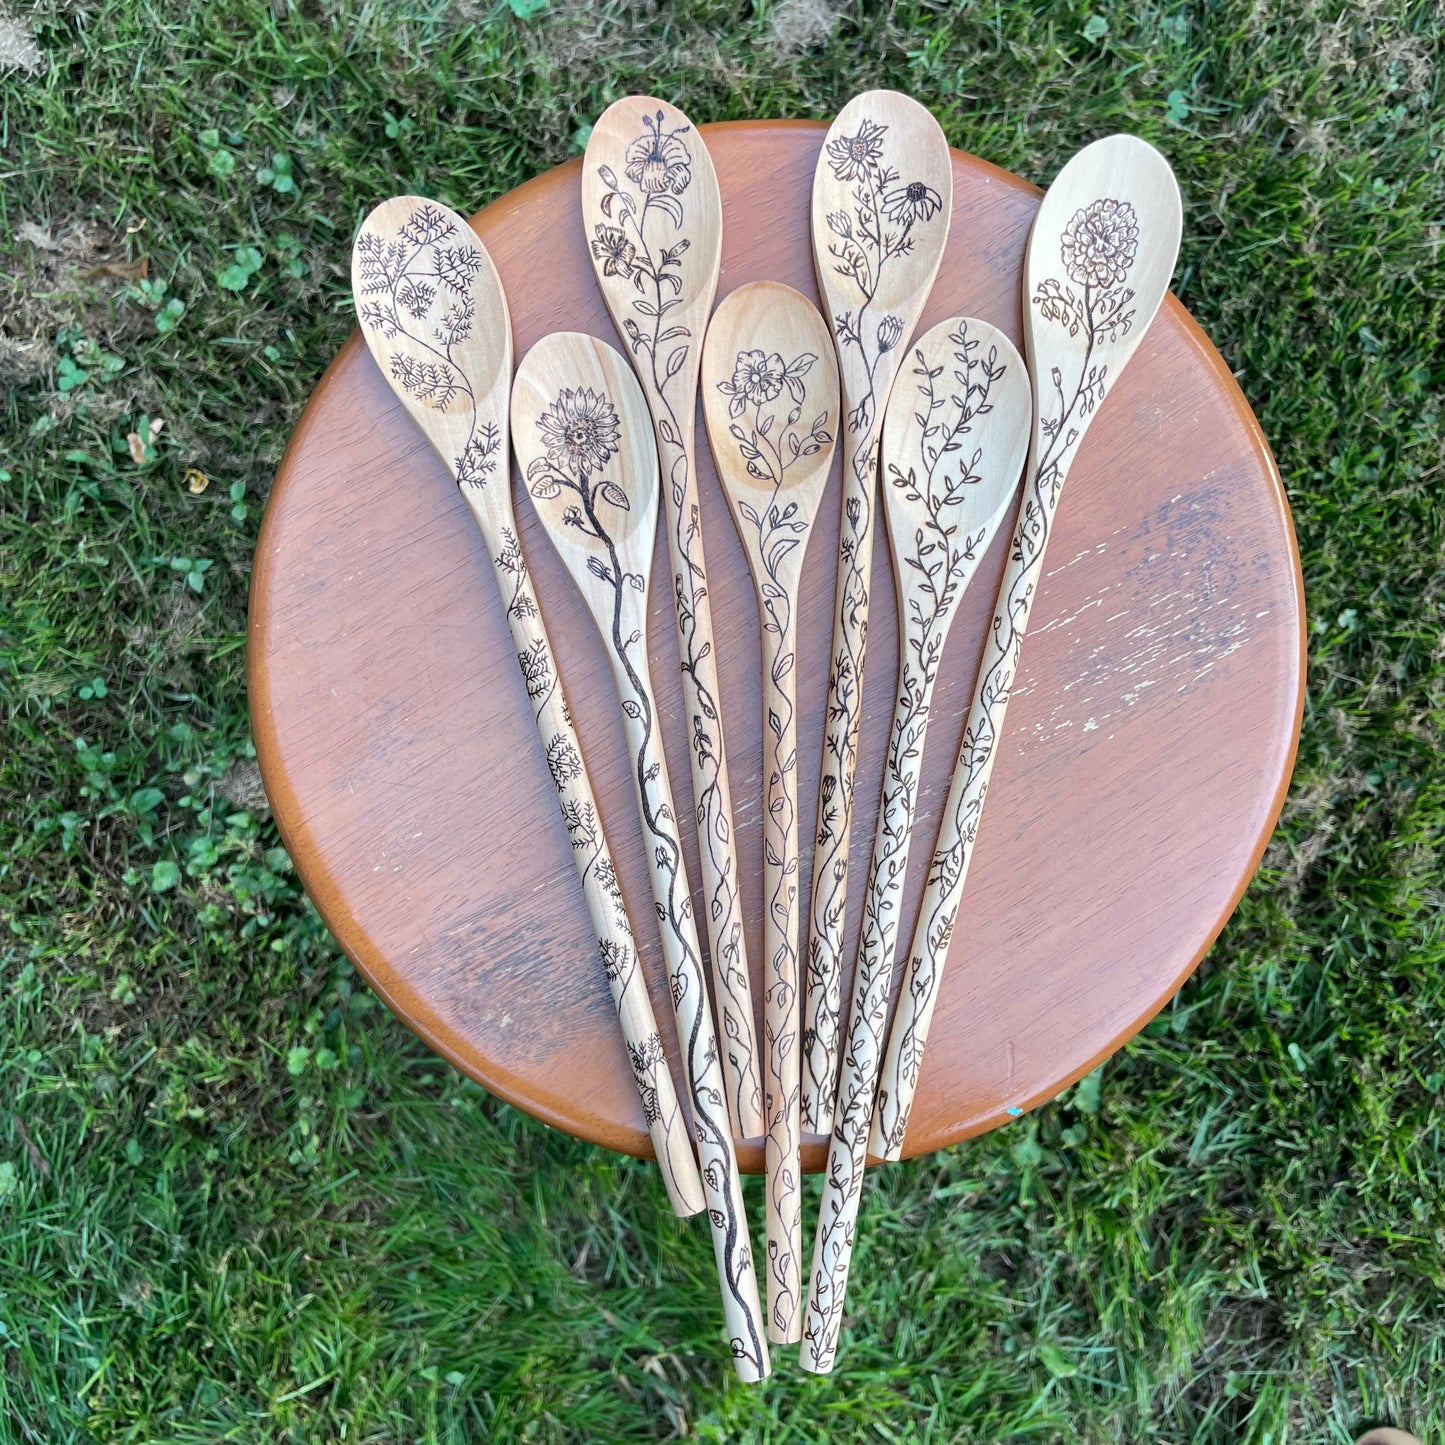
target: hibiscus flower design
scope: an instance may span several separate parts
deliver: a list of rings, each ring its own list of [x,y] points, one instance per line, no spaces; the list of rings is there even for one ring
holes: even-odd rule
[[[636,249],[621,229],[598,224],[591,247],[594,257],[603,262],[603,275],[609,277],[617,276],[628,278],[634,273],[636,258]]]
[[[914,181],[886,193],[883,199],[886,216],[896,224],[910,225],[916,221],[928,221],[941,209],[942,199],[938,192],[920,181]]]
[[[615,408],[605,395],[586,388],[564,388],[554,403],[544,411],[538,422],[549,460],[553,466],[575,474],[585,475],[599,470],[617,453],[620,430]]]
[[[1129,202],[1105,198],[1093,202],[1076,212],[1065,229],[1061,241],[1061,253],[1067,274],[1077,284],[1104,288],[1123,282],[1136,255],[1138,236],[1137,214]]]
[[[679,136],[687,127],[664,133],[662,128],[664,117],[662,111],[644,118],[646,131],[629,145],[625,154],[624,168],[628,178],[648,195],[667,193],[680,196],[691,180],[691,157]]]
[[[864,118],[856,135],[841,137],[828,143],[827,149],[833,174],[840,181],[852,181],[863,175],[878,163],[882,155],[883,137],[888,127]]]
[[[767,355],[761,350],[742,351],[737,356],[731,386],[733,396],[741,395],[747,402],[761,406],[775,399],[781,392],[784,380],[785,364],[780,354]]]

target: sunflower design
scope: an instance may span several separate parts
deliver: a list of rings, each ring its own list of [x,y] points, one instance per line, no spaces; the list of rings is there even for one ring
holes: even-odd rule
[[[885,214],[896,224],[910,225],[917,221],[929,221],[941,208],[943,202],[939,193],[920,181],[914,181],[886,193],[883,199]]]
[[[663,113],[643,117],[646,131],[628,146],[624,160],[624,169],[629,179],[647,195],[666,193],[681,195],[691,180],[691,157],[679,137],[686,127],[665,134],[662,129]]]
[[[853,181],[877,165],[882,155],[883,137],[888,128],[865,118],[856,135],[840,137],[828,143],[827,149],[833,174],[840,181]]]
[[[599,224],[596,228],[595,237],[590,246],[595,258],[603,263],[603,275],[609,277],[618,276],[628,278],[633,275],[636,259],[636,249],[621,229]]]
[[[1136,255],[1138,235],[1137,213],[1129,202],[1103,197],[1076,212],[1065,229],[1061,241],[1061,253],[1067,274],[1077,284],[1104,288],[1123,282]]]
[[[618,450],[619,424],[615,408],[604,394],[585,388],[564,388],[554,403],[544,411],[538,422],[549,460],[553,466],[575,474],[586,475],[600,470]]]

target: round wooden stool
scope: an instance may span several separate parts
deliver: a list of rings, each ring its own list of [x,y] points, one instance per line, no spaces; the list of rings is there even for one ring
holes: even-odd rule
[[[1285,796],[1302,706],[1304,601],[1291,521],[1269,450],[1225,362],[1171,297],[1083,443],[1056,526],[928,1047],[905,1152],[918,1155],[984,1131],[1058,1093],[1134,1034],[1180,987],[1226,921],[1257,864]],[[354,335],[325,374],[294,433],[270,497],[256,557],[249,634],[252,721],[263,775],[286,845],[328,926],[380,995],[430,1046],[500,1096],[553,1125],[612,1148],[646,1156],[651,1148],[493,580],[464,502]],[[619,865],[676,1079],[681,1077],[617,707],[600,641],[520,489],[522,536]],[[762,122],[702,127],[722,187],[725,225],[719,297],[755,278],[781,279],[815,298],[807,214],[823,124]],[[493,202],[474,221],[508,291],[519,358],[545,332],[575,328],[617,342],[592,274],[579,213],[581,163],[574,160]],[[699,425],[699,478],[755,997],[761,1001],[760,670],[755,594]],[[949,246],[919,332],[954,313],[985,318],[1021,342],[1021,256],[1039,192],[1013,175],[955,151],[955,201]],[[1004,527],[959,610],[938,683],[902,929],[910,937],[1010,530]],[[836,469],[806,561],[799,621],[799,802],[806,883],[826,691],[840,492]],[[874,571],[846,957],[852,958],[873,834],[898,651],[890,561],[880,540]],[[655,588],[650,644],[670,765],[683,816],[691,803],[669,589]],[[805,1167],[821,1168],[825,1142],[805,1140]],[[743,1168],[761,1169],[761,1143],[742,1147]],[[695,840],[688,836],[688,868],[699,879]]]

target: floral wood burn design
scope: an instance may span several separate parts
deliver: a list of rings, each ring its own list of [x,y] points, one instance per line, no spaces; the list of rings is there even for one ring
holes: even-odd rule
[[[720,227],[720,208],[710,162],[686,116],[655,101],[623,101],[600,118],[588,146],[584,198],[590,250],[603,292],[650,404],[659,451],[689,741],[708,933],[726,1056],[730,1115],[738,1134],[754,1134],[761,1129],[761,1095],[716,673],[697,488],[692,461],[698,354],[715,284],[716,236],[708,227]],[[617,123],[633,126],[626,142],[613,138]]]
[[[734,491],[731,501],[748,546],[762,613],[763,664],[767,675],[765,752],[764,837],[768,955],[764,1019],[769,1215],[768,1263],[770,1309],[776,1338],[787,1339],[801,1305],[802,1267],[798,1253],[801,1225],[798,1165],[800,1114],[798,880],[795,695],[796,629],[793,607],[801,558],[815,509],[786,498],[790,470],[833,445],[826,406],[802,424],[808,394],[806,380],[819,358],[807,351],[786,362],[780,353],[748,348],[737,353],[731,377],[715,383],[718,392],[728,398],[728,431],[748,474],[768,488],[755,504]]]
[[[704,974],[681,845],[647,668],[645,625],[646,575],[626,564],[615,519],[633,511],[634,500],[608,465],[618,460],[620,433],[618,408],[601,389],[563,387],[534,421],[541,452],[526,467],[526,483],[548,528],[574,532],[586,540],[586,574],[601,584],[604,603],[589,601],[606,632],[629,734],[636,790],[652,860],[657,916],[666,936],[670,988],[691,1078],[714,1081],[692,1091],[694,1127],[711,1200],[736,1198],[736,1166],[714,1035],[709,1028]],[[732,1354],[760,1375],[767,1373],[767,1356],[750,1298],[756,1298],[751,1249],[742,1215],[713,1204],[709,1212],[735,1320],[745,1320],[747,1332],[732,1335]],[[646,1076],[667,1066],[659,1048],[629,1051],[646,1104]]]
[[[477,318],[472,286],[482,263],[470,235],[460,236],[455,220],[438,206],[427,204],[418,208],[390,241],[368,229],[357,238],[357,256],[360,285],[359,319],[391,342],[403,336],[419,354],[399,350],[391,356],[391,379],[413,398],[444,412],[459,403],[472,409],[472,428],[463,449],[453,460],[459,485],[483,487],[496,472],[500,459],[500,431],[495,425],[477,419],[477,402],[468,375],[456,358],[455,348],[470,338]]]
[[[894,1156],[901,1150],[920,1070],[932,1003],[961,898],[957,886],[965,873],[981,817],[1003,717],[1016,671],[1027,622],[1066,467],[1088,420],[1104,400],[1109,364],[1096,356],[1102,346],[1124,338],[1134,325],[1134,291],[1126,283],[1137,252],[1140,225],[1130,202],[1103,197],[1077,210],[1062,233],[1059,253],[1065,279],[1048,276],[1039,282],[1031,299],[1041,318],[1085,343],[1077,373],[1066,378],[1058,365],[1052,366],[1038,424],[1039,435],[991,635],[986,642],[978,687],[977,721],[966,728],[959,763],[924,900],[926,912],[910,954],[905,987],[913,1006],[889,1047],[889,1073],[896,1073],[896,1091],[880,1091],[873,1141]]]
[[[931,702],[943,650],[959,599],[1014,489],[1026,427],[1028,386],[1021,359],[993,329],[964,319],[933,329],[913,353],[911,398],[900,382],[888,409],[884,440],[886,508],[899,576],[900,664],[884,786],[864,905],[847,1038],[817,1231],[805,1342],[815,1359],[830,1362],[839,1332],[874,1105]],[[1012,424],[1005,448],[987,429],[999,385],[1009,373],[1010,388],[1003,392],[1003,417]]]
[[[868,113],[826,143],[815,184],[816,199],[825,164],[834,184],[826,202],[843,201],[819,217],[815,200],[814,249],[832,319],[846,406],[845,495],[836,588],[836,610],[812,884],[806,994],[804,1125],[820,1133],[832,1128],[838,1054],[832,1043],[841,1027],[840,986],[847,893],[848,847],[865,662],[880,412],[897,371],[900,344],[916,319],[948,230],[950,197],[915,168],[933,143],[940,149],[944,176],[951,164],[937,123],[916,107],[929,129],[925,134],[914,124],[884,124]],[[910,269],[926,276],[918,295],[897,284],[894,273]],[[926,251],[933,257],[931,268],[911,258]]]
[[[371,352],[405,406],[456,480],[484,538],[551,780],[556,793],[647,1124],[671,1203],[680,1216],[696,1212],[704,1201],[684,1114],[667,1070],[631,927],[518,536],[504,464],[512,354],[505,295],[490,259],[464,220],[439,204],[416,197],[397,197],[378,206],[363,224],[353,250],[352,282],[361,327]]]

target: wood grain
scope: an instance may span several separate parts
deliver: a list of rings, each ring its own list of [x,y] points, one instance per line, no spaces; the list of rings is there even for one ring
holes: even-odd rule
[[[1184,982],[1232,911],[1273,829],[1295,754],[1303,675],[1302,594],[1290,517],[1267,446],[1224,360],[1171,297],[1078,453],[1034,612],[988,807],[934,1018],[904,1151],[919,1155],[997,1126],[1077,1080],[1146,1023]],[[334,934],[379,994],[434,1048],[494,1092],[560,1129],[644,1157],[650,1145],[547,774],[488,567],[465,503],[356,337],[336,357],[295,429],[269,498],[253,574],[248,660],[253,728],[268,795],[302,880]],[[720,295],[754,279],[779,279],[817,301],[809,243],[809,195],[826,125],[768,122],[703,127],[725,205]],[[580,160],[522,185],[474,219],[507,289],[519,352],[559,327],[612,335],[578,220]],[[610,673],[568,579],[524,497],[517,518],[633,917],[646,917],[651,895]],[[754,587],[706,450],[697,465],[744,880],[761,878],[761,794],[760,671]],[[980,316],[1022,343],[1021,265],[1038,190],[979,159],[953,153],[954,216],[939,278],[920,327],[959,313]],[[999,538],[962,603],[939,673],[916,827],[936,834],[1007,543]],[[820,752],[839,519],[823,507],[799,585],[798,754]],[[888,559],[878,550],[859,758],[875,785],[858,796],[853,863],[866,868],[893,699],[896,621]],[[650,633],[664,736],[680,809],[690,802],[670,598],[653,596]],[[649,984],[676,1078],[682,1078],[657,938],[639,929]],[[755,996],[762,996],[762,889],[744,896]],[[925,869],[911,868],[902,913],[916,918]],[[826,1141],[804,1136],[804,1168],[821,1168]],[[844,956],[852,958],[863,895],[855,889]],[[739,1147],[743,1169],[762,1170],[762,1140]],[[763,174],[777,203],[760,213],[749,200]],[[1026,899],[1014,883],[1026,860],[1040,880]],[[799,778],[802,816],[816,805],[817,781]]]

